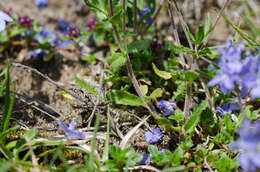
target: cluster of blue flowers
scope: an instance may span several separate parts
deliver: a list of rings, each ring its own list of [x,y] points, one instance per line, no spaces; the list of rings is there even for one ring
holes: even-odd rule
[[[55,30],[48,32],[46,28],[44,27],[43,27],[41,32],[35,36],[35,38],[34,42],[40,43],[46,41],[48,41],[49,42],[51,46],[63,48],[74,42],[72,40],[68,40],[62,41],[60,37],[58,36],[58,32]],[[43,59],[46,54],[48,54],[47,50],[44,50],[39,48],[29,52],[29,56],[33,56],[37,58],[39,60]]]
[[[219,52],[221,56],[219,62],[220,70],[216,72],[218,74],[207,84],[208,88],[210,86],[219,85],[222,92],[226,94],[230,91],[236,89],[238,85],[242,85],[242,96],[246,96],[249,92],[252,99],[260,97],[260,55],[252,56],[254,55],[249,55],[243,58],[242,53],[242,44],[235,46],[232,45],[231,41],[227,41],[226,45],[226,49],[219,48]]]
[[[142,9],[137,11],[139,12],[140,20],[142,24],[147,24],[151,25],[153,23],[153,19],[150,17],[146,17],[147,14],[151,11],[149,6],[146,6]],[[143,19],[145,18],[146,18],[144,22]]]
[[[260,121],[256,121],[253,125],[249,119],[245,119],[241,127],[238,131],[240,137],[237,141],[233,143],[231,147],[233,150],[238,149],[241,151],[238,155],[237,158],[241,167],[242,168],[246,171],[252,172],[255,171],[260,168],[260,149],[259,145],[260,141]]]

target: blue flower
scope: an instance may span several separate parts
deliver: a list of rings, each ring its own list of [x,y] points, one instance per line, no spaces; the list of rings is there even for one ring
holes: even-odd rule
[[[152,155],[149,153],[142,152],[143,159],[138,163],[141,165],[146,165],[150,164]]]
[[[248,171],[255,171],[260,168],[260,152],[259,148],[260,138],[260,121],[256,121],[253,125],[249,119],[245,119],[241,127],[238,131],[240,138],[231,145],[231,150],[238,149],[241,151],[238,155],[237,158],[240,165],[243,170]]]
[[[35,0],[35,4],[36,4],[38,8],[44,8],[48,6],[49,0]]]
[[[245,59],[243,72],[241,75],[241,83],[243,86],[244,92],[247,93],[250,88],[250,97],[253,99],[260,97],[260,55],[256,56],[249,55],[246,59]],[[260,54],[260,49],[259,52]]]
[[[0,9],[0,32],[4,30],[6,25],[6,22],[12,22],[13,20],[11,17],[2,11]]]
[[[172,102],[174,103],[164,100],[160,100],[160,104],[159,102],[158,107],[161,111],[164,111],[163,117],[166,117],[170,115],[174,115],[174,110],[175,110],[174,106],[176,103],[177,102]]]
[[[147,143],[154,144],[158,143],[163,137],[164,136],[162,132],[161,132],[159,128],[152,128],[152,130],[151,128],[152,132],[148,131],[145,133],[145,138]]]
[[[63,48],[67,46],[72,43],[74,42],[72,40],[68,40],[62,41],[60,37],[58,37],[58,32],[55,30],[53,30],[53,31],[49,33],[45,27],[43,27],[42,31],[38,34],[36,36],[37,42],[41,42],[45,40],[46,40],[53,46]]]
[[[31,56],[36,57],[37,60],[42,60],[46,54],[47,53],[43,50],[41,49],[37,49],[29,52],[29,56],[33,57]]]
[[[221,107],[218,106],[216,109],[217,112],[220,113],[221,117],[222,116],[227,113],[227,114],[231,114],[234,110],[239,110],[239,107],[237,103],[233,102],[228,102]]]
[[[224,50],[220,48],[219,47],[219,52],[221,56],[220,58],[219,65],[221,68],[217,73],[217,74],[207,85],[208,87],[213,86],[218,84],[220,87],[221,91],[225,94],[234,89],[235,89],[235,85],[237,81],[240,81],[240,75],[239,75],[243,68],[243,64],[241,58],[242,49],[242,45],[240,44],[237,46],[232,46],[231,41],[227,41],[226,45],[227,47],[224,52]]]
[[[68,139],[70,140],[81,139],[85,139],[86,135],[85,137],[85,133],[75,129],[75,128],[77,124],[73,119],[70,124],[68,125],[70,126],[68,126],[60,120],[57,120],[57,122],[60,127],[63,131]]]
[[[153,21],[154,21],[153,18],[149,17],[146,19],[146,24],[152,25]]]
[[[60,26],[62,33],[67,34],[68,30],[69,27],[73,27],[74,25],[74,23],[72,22],[68,22],[63,19],[59,18],[61,19],[58,19],[58,22]]]
[[[145,6],[142,10],[139,10],[139,15],[140,13],[141,19],[143,17],[150,12],[150,10],[149,6]]]

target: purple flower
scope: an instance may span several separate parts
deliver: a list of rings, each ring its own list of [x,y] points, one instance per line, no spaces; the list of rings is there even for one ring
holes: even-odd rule
[[[150,164],[152,155],[149,153],[142,152],[143,159],[138,163],[141,165],[146,165]]]
[[[95,18],[90,18],[92,19],[87,20],[86,24],[86,28],[89,32],[90,31],[94,30],[98,22],[99,21]]]
[[[158,143],[163,137],[163,133],[161,132],[159,128],[152,128],[152,130],[151,128],[152,132],[148,131],[145,133],[145,138],[147,143],[154,144]]]
[[[237,157],[238,161],[240,164],[241,168],[245,170],[246,171],[255,171],[260,168],[260,153],[259,149],[260,137],[260,121],[256,121],[253,125],[249,119],[245,119],[241,127],[238,131],[239,132],[240,138],[231,145],[231,149],[234,150],[234,149],[238,149],[241,151],[238,155]]]
[[[69,27],[68,32],[68,36],[71,37],[76,38],[80,36],[81,34],[80,28],[79,30],[77,27]]]
[[[174,115],[174,111],[175,109],[173,105],[177,104],[175,103],[177,102],[172,102],[174,103],[164,100],[160,100],[160,104],[159,102],[158,107],[161,111],[164,111],[163,117],[166,117],[170,115]]]
[[[4,30],[6,25],[6,22],[12,22],[13,20],[9,15],[4,12],[0,10],[0,32]]]
[[[216,109],[217,112],[222,116],[227,113],[230,114],[235,110],[239,110],[239,107],[237,103],[233,102],[229,102],[225,104],[221,107],[218,106]]]
[[[57,120],[57,122],[60,127],[63,131],[68,139],[71,140],[81,139],[85,139],[85,133],[78,130],[75,130],[75,128],[77,124],[73,119],[70,124],[68,125],[70,126],[68,126],[60,120]]]
[[[29,16],[19,16],[18,20],[19,24],[20,24],[24,27],[26,28],[30,28],[32,25],[32,21]]]
[[[38,8],[44,8],[48,6],[49,0],[35,0],[35,4],[36,4]]]

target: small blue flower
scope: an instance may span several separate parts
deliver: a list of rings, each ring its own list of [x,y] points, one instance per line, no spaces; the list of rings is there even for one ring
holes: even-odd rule
[[[221,115],[219,116],[222,116],[227,113],[227,114],[231,114],[234,110],[239,110],[239,107],[237,103],[233,102],[228,102],[221,107],[217,106],[219,107],[216,107],[216,111]]]
[[[36,34],[36,36],[37,38],[46,39],[48,35],[48,31],[46,27],[42,27],[42,29],[40,33]]]
[[[0,9],[0,32],[4,30],[6,25],[6,22],[12,22],[13,20],[11,17],[2,11]]]
[[[162,132],[161,132],[159,128],[152,128],[152,130],[151,128],[152,132],[148,131],[145,133],[145,138],[147,143],[154,144],[158,143],[163,137],[164,136]]]
[[[146,24],[152,25],[153,21],[154,21],[153,18],[149,17],[146,19]]]
[[[70,44],[74,43],[74,41],[72,40],[67,40],[63,41],[59,38],[57,38],[51,43],[53,43],[55,47],[65,48],[66,47]]]
[[[143,159],[138,163],[141,165],[146,165],[150,164],[152,155],[149,153],[142,152]]]
[[[260,168],[260,153],[259,149],[260,137],[260,121],[256,121],[253,125],[249,119],[245,119],[241,127],[238,131],[239,136],[241,137],[231,145],[231,149],[233,150],[238,149],[241,151],[238,155],[237,158],[240,165],[243,170],[251,172],[255,171]]]
[[[61,19],[58,19],[58,22],[60,26],[62,33],[67,34],[68,30],[69,27],[73,27],[74,25],[74,23],[72,22],[68,22],[63,19],[59,18]]]
[[[70,122],[72,123],[68,124],[70,125],[68,126],[60,120],[57,120],[57,122],[60,127],[63,131],[68,139],[70,140],[85,139],[86,135],[85,137],[85,133],[75,129],[75,128],[77,124],[74,120]]]
[[[164,100],[160,100],[160,104],[159,102],[158,107],[161,111],[164,111],[163,117],[166,117],[170,115],[174,115],[174,111],[175,109],[173,105],[177,104],[175,103],[177,102],[172,102],[174,103]]]
[[[139,10],[139,15],[140,13],[141,19],[143,17],[150,12],[150,10],[149,6],[145,6],[142,10]]]
[[[43,50],[41,49],[37,49],[29,52],[29,56],[34,57],[36,57],[37,60],[42,60],[46,54],[47,53]]]
[[[48,6],[49,0],[35,0],[35,3],[38,8],[44,8]]]

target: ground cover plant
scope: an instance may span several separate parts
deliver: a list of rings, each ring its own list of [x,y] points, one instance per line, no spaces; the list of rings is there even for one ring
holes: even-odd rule
[[[22,1],[2,0],[0,6],[0,111],[1,118],[0,129],[0,171],[162,171],[166,172],[179,171],[258,171],[260,167],[260,128],[259,113],[260,89],[260,2],[253,0],[203,0],[199,1],[157,0],[28,0]]]

